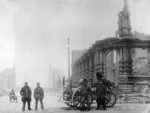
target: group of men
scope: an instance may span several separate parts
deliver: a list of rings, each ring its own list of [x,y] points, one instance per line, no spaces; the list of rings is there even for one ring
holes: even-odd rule
[[[98,72],[97,71],[96,75],[98,82],[91,84],[91,87],[88,85],[88,83],[87,79],[83,79],[82,86],[82,91],[81,96],[82,94],[80,110],[82,111],[87,110],[89,111],[90,109],[91,101],[90,103],[92,91],[91,88],[92,87],[95,87],[96,89],[96,99],[97,105],[96,110],[99,110],[100,109],[100,105],[102,105],[103,109],[106,110],[106,97],[105,99],[107,89],[109,89],[110,88],[106,81],[103,77],[102,73]]]
[[[25,84],[23,88],[21,89],[20,94],[22,98],[23,106],[22,107],[22,111],[25,111],[25,106],[27,102],[28,105],[28,110],[31,110],[31,103],[30,105],[31,101],[31,98],[32,92],[30,88],[31,87],[29,87],[27,82],[25,82]],[[38,101],[40,101],[41,105],[41,109],[44,110],[43,102],[44,94],[43,88],[40,87],[40,83],[37,83],[37,86],[34,91],[35,105],[35,110],[37,110],[38,105]]]
[[[99,110],[100,109],[100,105],[102,105],[103,109],[106,110],[106,102],[105,104],[106,97],[105,99],[107,89],[109,89],[109,85],[108,85],[103,77],[103,75],[99,72],[97,72],[96,75],[98,82],[91,84],[91,87],[88,85],[88,83],[87,79],[83,79],[82,84],[81,104],[80,109],[81,111],[88,110],[89,112],[90,108],[90,104],[91,106],[90,100],[92,92],[91,88],[92,87],[95,87],[96,89],[96,99],[97,105],[96,110]],[[25,106],[27,101],[28,106],[28,110],[31,110],[30,104],[31,102],[31,95],[32,93],[30,87],[29,87],[27,82],[25,82],[25,86],[21,89],[20,93],[22,97],[22,99],[23,105],[22,110],[25,111]],[[42,88],[40,87],[40,83],[37,83],[37,86],[34,91],[35,105],[35,110],[37,110],[38,105],[38,101],[40,101],[41,105],[41,109],[45,110],[44,109],[43,103],[44,93],[44,92]]]

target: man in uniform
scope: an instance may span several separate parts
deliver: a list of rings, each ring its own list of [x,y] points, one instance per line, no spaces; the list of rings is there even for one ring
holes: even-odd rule
[[[40,87],[40,83],[37,83],[37,86],[34,91],[35,105],[35,110],[37,110],[38,106],[38,101],[40,101],[41,105],[41,109],[44,110],[43,102],[44,94],[43,88]]]
[[[82,96],[81,101],[81,110],[83,111],[87,109],[89,112],[90,108],[90,103],[91,105],[90,100],[90,98],[92,91],[89,85],[88,86],[88,82],[87,79],[83,79],[82,85],[81,89],[82,87],[81,91],[82,89],[81,94],[81,98]],[[86,104],[87,106],[88,107],[85,106]]]
[[[96,98],[97,106],[96,110],[99,110],[100,106],[101,104],[103,108],[105,110],[106,110],[105,97],[107,89],[106,83],[105,85],[103,78],[102,80],[103,76],[100,72],[97,72],[96,75],[98,82],[97,86],[96,87],[96,92],[97,100]]]
[[[23,104],[22,111],[25,111],[25,106],[27,101],[28,106],[28,110],[31,110],[30,105],[31,99],[31,95],[32,93],[30,87],[29,87],[27,82],[25,82],[25,86],[21,89],[20,94],[21,95]]]

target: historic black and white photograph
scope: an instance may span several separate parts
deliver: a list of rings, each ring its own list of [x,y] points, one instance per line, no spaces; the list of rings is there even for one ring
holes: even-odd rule
[[[84,112],[93,113],[150,113],[150,0],[0,0],[0,113],[80,113]]]

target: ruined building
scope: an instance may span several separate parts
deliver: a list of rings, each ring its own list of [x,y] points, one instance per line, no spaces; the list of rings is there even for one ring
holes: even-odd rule
[[[72,75],[73,83],[75,83],[81,78],[86,78],[91,82],[95,80],[95,78],[94,74],[98,71],[99,71],[104,74],[104,77],[113,82],[117,85],[119,85],[123,87],[126,87],[126,85],[131,86],[129,85],[134,86],[137,82],[144,81],[150,81],[150,37],[141,33],[135,32],[133,34],[130,19],[130,13],[128,7],[128,0],[124,0],[124,7],[122,11],[118,13],[118,29],[116,32],[116,36],[114,37],[110,37],[103,40],[99,40],[94,43],[88,50],[84,51],[82,55],[80,54],[78,59],[72,63]],[[74,57],[76,53],[74,53],[72,57]]]

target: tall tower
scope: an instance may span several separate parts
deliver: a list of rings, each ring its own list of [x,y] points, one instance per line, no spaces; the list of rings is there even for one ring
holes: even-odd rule
[[[124,10],[128,10],[128,0],[124,0]]]
[[[122,11],[120,12],[119,13],[118,17],[119,21],[118,19],[118,24],[119,38],[132,38],[131,31],[130,16],[130,14],[128,4],[128,0],[124,0],[124,7]]]

